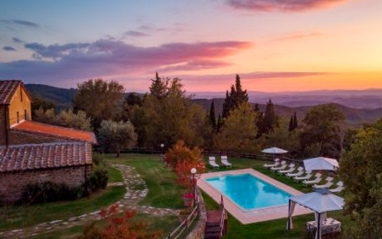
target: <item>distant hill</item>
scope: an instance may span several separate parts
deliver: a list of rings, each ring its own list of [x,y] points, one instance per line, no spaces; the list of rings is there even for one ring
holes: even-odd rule
[[[25,86],[32,96],[33,97],[37,97],[52,101],[58,106],[56,107],[63,108],[71,106],[71,102],[74,97],[76,93],[76,89],[67,89],[54,87],[46,85],[38,84],[26,84]]]
[[[382,90],[375,90],[351,91],[323,91],[301,92],[268,93],[260,92],[249,92],[251,102],[260,102],[260,110],[264,111],[265,103],[271,98],[275,105],[276,113],[288,117],[295,112],[301,120],[309,110],[315,105],[326,103],[335,103],[338,109],[344,113],[348,119],[348,124],[357,125],[364,123],[371,123],[382,117]],[[67,89],[38,84],[25,84],[31,95],[55,102],[59,108],[69,107],[73,98],[76,93],[76,89]],[[223,98],[225,93],[213,92],[196,93],[196,99],[193,99],[193,102],[201,105],[205,109],[208,111],[213,98],[215,101],[215,107],[217,114],[221,113],[224,100]],[[199,98],[204,95],[206,98]],[[219,97],[211,97],[216,95]],[[338,103],[338,101],[343,103]]]
[[[311,106],[330,103],[334,103],[353,108],[359,108],[376,109],[382,107],[382,89],[369,89],[367,90],[323,90],[319,91],[293,92],[265,92],[249,91],[248,93],[250,102],[253,102],[261,104],[265,104],[270,98],[276,104],[290,107]],[[195,92],[195,98],[204,99],[221,98],[225,98],[225,92]]]
[[[370,123],[374,122],[380,118],[382,118],[382,108],[374,109],[358,109],[345,106],[339,104],[335,104],[338,109],[345,114],[349,125],[360,125],[364,123]],[[305,115],[313,106],[291,107],[280,105],[275,104],[275,110],[278,115],[290,117],[295,111],[299,119],[304,119]],[[192,101],[202,106],[204,109],[209,110],[212,100],[212,99],[195,99]],[[214,99],[215,103],[215,109],[217,115],[222,113],[223,106],[224,100],[223,98],[218,98]],[[259,104],[261,111],[265,111],[265,104]]]

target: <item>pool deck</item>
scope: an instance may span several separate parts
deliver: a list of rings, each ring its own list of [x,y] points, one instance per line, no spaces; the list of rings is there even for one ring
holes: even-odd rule
[[[248,224],[284,218],[287,218],[288,214],[288,205],[282,205],[251,210],[243,210],[227,196],[223,195],[225,209],[233,216],[243,224]],[[227,175],[250,174],[282,190],[290,194],[295,196],[304,194],[303,193],[270,177],[259,172],[253,169],[242,169],[240,170],[222,171],[218,172],[208,173],[202,174],[197,182],[198,187],[205,192],[217,202],[220,203],[221,197],[222,194],[216,189],[206,182],[206,179]],[[312,211],[297,204],[296,205],[295,210],[293,216],[308,214],[312,213]]]

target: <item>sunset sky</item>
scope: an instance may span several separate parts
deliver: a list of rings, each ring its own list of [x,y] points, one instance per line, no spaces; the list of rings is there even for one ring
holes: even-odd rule
[[[123,84],[128,91],[147,91],[156,70],[163,76],[182,78],[187,91],[224,91],[232,84],[236,73],[241,74],[244,87],[252,91],[300,91],[324,89],[355,89],[382,88],[382,0],[376,0],[138,0],[90,0],[86,1],[72,0],[59,1],[47,0],[29,0],[7,1],[0,1],[0,79],[21,79],[26,83],[39,83],[62,87],[75,87],[77,83],[90,78],[114,79]]]

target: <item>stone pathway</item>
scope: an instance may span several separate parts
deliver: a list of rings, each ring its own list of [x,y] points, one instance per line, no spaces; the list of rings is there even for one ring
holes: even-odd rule
[[[111,187],[120,186],[126,186],[126,191],[124,198],[114,204],[118,203],[121,209],[125,208],[134,209],[141,213],[142,213],[160,216],[173,215],[179,215],[179,210],[163,208],[159,208],[137,205],[147,195],[148,191],[147,185],[133,167],[125,165],[113,164],[111,166],[121,171],[124,182],[112,183],[107,185]],[[93,212],[73,217],[63,220],[58,220],[41,223],[31,227],[2,232],[0,232],[0,238],[26,238],[40,234],[47,233],[72,227],[83,225],[92,221],[101,219],[100,210],[98,210]]]

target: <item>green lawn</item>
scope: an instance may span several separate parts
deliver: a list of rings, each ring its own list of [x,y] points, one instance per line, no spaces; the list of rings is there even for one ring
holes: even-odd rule
[[[228,234],[223,238],[230,239],[258,238],[277,239],[289,238],[292,239],[299,239],[304,238],[305,232],[305,226],[306,222],[314,220],[314,214],[299,216],[293,218],[294,225],[294,229],[290,231],[286,231],[286,219],[282,219],[259,223],[246,225],[241,224],[240,222],[230,215],[228,221]],[[304,187],[301,183],[297,183],[290,179],[288,179],[284,176],[280,176],[276,173],[273,173],[269,170],[263,168],[262,166],[265,162],[259,160],[236,158],[230,158],[229,161],[234,165],[233,169],[252,168],[277,180],[306,193],[312,191],[312,187]],[[328,213],[328,216],[341,221],[343,225],[343,229],[350,227],[352,223],[349,218],[344,216],[341,211],[337,212]],[[203,193],[204,198],[207,210],[216,210],[220,206],[211,198],[207,194]],[[211,172],[216,171],[222,171],[226,169],[215,170],[210,168],[207,170]],[[343,235],[343,239],[347,237]],[[207,158],[205,158],[205,159],[207,163]]]
[[[109,167],[108,170],[109,179],[108,180],[109,183],[118,182],[123,182],[123,178],[119,170],[115,168]]]
[[[185,190],[176,183],[176,174],[164,166],[163,162],[159,155],[131,154],[124,154],[117,158],[113,155],[106,155],[107,163],[123,164],[133,166],[145,181],[149,189],[148,196],[139,204],[149,206],[165,208],[184,208],[182,196]],[[163,237],[167,235],[178,226],[180,222],[178,216],[162,216],[162,217],[144,214],[139,213],[136,218],[147,223],[150,230],[161,230],[163,233]],[[32,239],[46,239],[50,238],[67,239],[72,239],[82,234],[83,226],[79,226],[36,236]],[[122,177],[119,171],[113,168],[109,168],[109,182],[117,182],[122,181]]]
[[[144,214],[138,214],[133,220],[143,220],[148,226],[148,230],[158,230],[162,232],[164,237],[170,233],[178,224],[179,226],[179,220],[177,216],[165,216],[161,217]],[[78,226],[67,229],[60,230],[53,232],[39,235],[31,238],[32,239],[74,239],[81,235],[83,230],[84,226]],[[104,223],[104,221],[101,221],[97,223]]]
[[[176,174],[164,165],[163,161],[159,155],[139,154],[122,154],[120,158],[116,158],[112,155],[107,155],[107,162],[110,163],[123,164],[133,166],[141,176],[146,183],[149,189],[148,195],[145,198],[140,204],[150,206],[161,208],[176,208],[174,209],[184,208],[184,203],[182,197],[184,190],[181,186],[177,184],[177,178]]]
[[[25,206],[0,207],[0,232],[17,228],[22,228],[32,226],[44,222],[55,220],[67,219],[71,217],[94,211],[111,204],[123,198],[125,191],[125,187],[111,187],[104,190],[102,190],[87,197],[76,200],[56,202],[41,204],[37,204]],[[116,180],[121,177],[119,171],[112,173],[114,174],[113,179]]]

